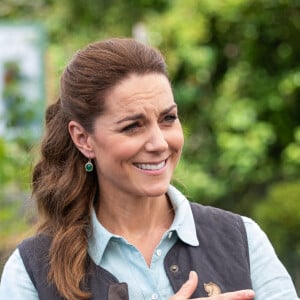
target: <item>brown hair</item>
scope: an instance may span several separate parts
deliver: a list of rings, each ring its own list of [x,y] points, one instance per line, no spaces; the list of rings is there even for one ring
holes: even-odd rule
[[[45,117],[46,125],[46,132],[41,147],[41,158],[35,167],[33,173],[33,196],[36,200],[41,222],[38,232],[50,235],[53,239],[49,252],[49,280],[55,284],[60,294],[67,299],[88,299],[91,294],[84,291],[84,287],[87,263],[88,237],[91,231],[90,224],[91,212],[98,189],[96,171],[89,173],[85,172],[84,165],[87,160],[74,145],[68,131],[68,123],[72,120],[79,122],[88,132],[92,133],[95,119],[105,111],[105,96],[108,91],[131,74],[161,73],[167,76],[166,66],[162,55],[155,49],[134,40],[126,38],[122,39],[110,39],[90,44],[84,49],[76,53],[61,75],[60,94],[56,103],[48,107]]]

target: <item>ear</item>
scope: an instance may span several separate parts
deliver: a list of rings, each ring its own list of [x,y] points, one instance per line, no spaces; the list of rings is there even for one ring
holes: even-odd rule
[[[93,158],[93,150],[90,141],[90,135],[78,122],[74,121],[70,121],[68,125],[68,129],[73,142],[78,149],[85,157],[89,158]]]

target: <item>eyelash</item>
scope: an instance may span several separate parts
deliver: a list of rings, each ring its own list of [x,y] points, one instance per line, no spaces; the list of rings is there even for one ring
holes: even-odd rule
[[[128,133],[132,132],[139,127],[142,126],[139,122],[135,122],[131,124],[130,124],[122,129],[122,132],[126,132]],[[164,122],[172,123],[175,122],[178,118],[176,114],[168,114],[170,115],[166,115],[163,119],[163,123]]]
[[[129,132],[133,131],[138,127],[141,125],[137,122],[135,122],[127,126],[122,129],[122,132]]]
[[[176,119],[177,121],[177,117],[178,118],[176,114],[168,114],[170,115],[166,115],[164,119],[165,120],[168,122],[173,123]]]

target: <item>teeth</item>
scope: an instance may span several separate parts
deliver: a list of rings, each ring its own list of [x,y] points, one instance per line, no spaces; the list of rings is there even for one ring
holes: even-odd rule
[[[144,170],[158,170],[164,167],[165,165],[165,161],[162,162],[158,164],[136,164],[137,167]]]

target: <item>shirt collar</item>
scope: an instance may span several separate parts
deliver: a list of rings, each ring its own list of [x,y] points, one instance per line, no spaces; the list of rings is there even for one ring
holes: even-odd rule
[[[172,204],[175,213],[175,217],[173,223],[168,231],[176,231],[177,235],[183,242],[192,246],[199,246],[198,238],[197,237],[194,219],[190,204],[184,195],[174,187],[175,186],[170,185],[167,193]]]
[[[185,196],[174,187],[170,185],[168,189],[167,193],[172,204],[175,214],[174,220],[170,228],[167,233],[174,231],[176,232],[179,239],[183,241],[183,242],[192,246],[198,246],[199,244],[196,233],[195,223],[189,201],[187,200]],[[113,234],[106,230],[99,221],[94,210],[92,210],[91,222],[92,226],[92,233],[89,239],[89,245],[88,252],[90,256],[97,265],[100,265],[101,260],[107,246],[109,242],[112,238],[116,238],[120,239],[121,237]]]
[[[96,265],[100,265],[101,260],[104,252],[110,240],[114,235],[107,230],[106,229],[99,221],[97,217],[94,208],[92,211],[91,221],[92,225],[92,232],[90,237],[89,238],[88,248],[88,252],[91,258],[92,258]]]

